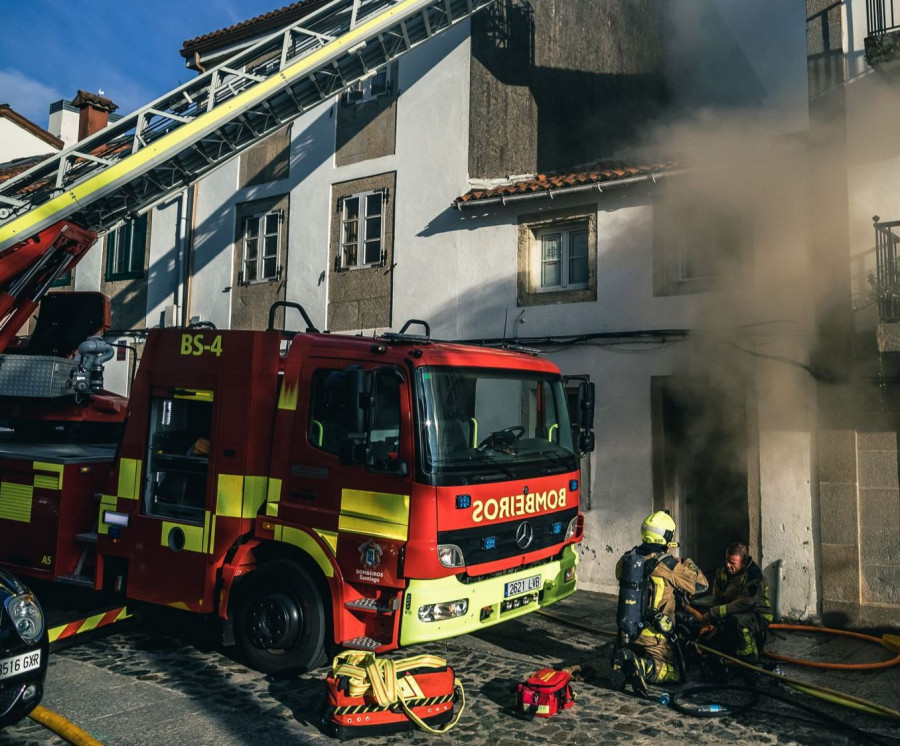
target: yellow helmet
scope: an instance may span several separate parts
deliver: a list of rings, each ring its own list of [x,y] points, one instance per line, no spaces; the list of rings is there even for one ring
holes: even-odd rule
[[[671,516],[667,511],[662,510],[653,513],[643,520],[641,527],[641,541],[648,544],[660,544],[666,546],[674,543],[674,536],[676,528],[676,524]]]

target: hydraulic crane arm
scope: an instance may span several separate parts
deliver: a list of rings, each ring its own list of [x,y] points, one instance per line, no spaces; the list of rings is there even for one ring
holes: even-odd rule
[[[73,267],[96,240],[96,234],[67,221],[60,221],[31,238],[21,242],[12,250],[0,256],[0,353],[6,350],[18,332],[35,310],[41,298],[53,283]]]

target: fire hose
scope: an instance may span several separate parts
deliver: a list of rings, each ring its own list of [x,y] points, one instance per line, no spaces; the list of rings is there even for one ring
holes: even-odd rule
[[[59,714],[38,704],[29,714],[30,718],[57,734],[64,740],[74,746],[103,746],[103,744]]]
[[[786,676],[779,673],[755,666],[696,642],[698,650],[723,659],[730,663],[778,680],[803,693],[837,704],[895,720],[900,720],[900,712],[886,706],[846,693]],[[598,629],[540,609],[538,613],[546,617],[596,634],[613,637],[617,636],[617,632]],[[894,645],[893,635],[887,635],[887,645]],[[716,714],[733,714],[721,712]]]

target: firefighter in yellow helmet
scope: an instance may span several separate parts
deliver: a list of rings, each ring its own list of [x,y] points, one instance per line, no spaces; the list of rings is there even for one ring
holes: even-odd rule
[[[708,588],[706,577],[691,559],[680,560],[668,552],[678,545],[674,540],[676,525],[668,511],[657,511],[648,516],[641,524],[641,543],[621,558],[615,569],[620,589],[617,612],[618,638],[613,657],[612,686],[622,691],[629,682],[637,695],[647,696],[647,683],[679,682],[681,677],[675,634],[676,591],[681,591],[687,598]]]

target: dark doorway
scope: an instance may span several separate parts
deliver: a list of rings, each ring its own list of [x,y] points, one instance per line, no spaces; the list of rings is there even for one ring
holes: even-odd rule
[[[704,571],[711,572],[721,563],[724,548],[733,541],[749,542],[747,418],[746,401],[742,393],[722,390],[710,382],[680,377],[654,377],[652,381],[654,446],[654,509],[669,508],[676,522],[680,556],[693,558]]]

